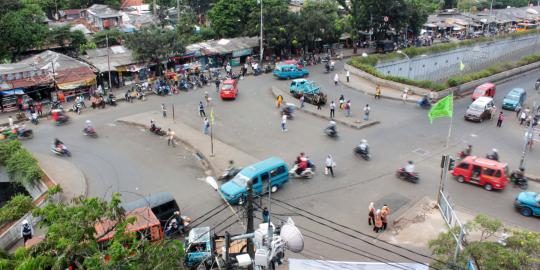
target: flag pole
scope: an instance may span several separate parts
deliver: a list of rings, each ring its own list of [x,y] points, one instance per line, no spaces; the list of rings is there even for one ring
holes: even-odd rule
[[[453,105],[452,108],[452,116],[450,118],[450,122],[448,130],[448,134],[446,142],[446,144],[445,148],[448,149],[452,132],[453,120]],[[452,97],[453,100],[453,90],[451,90],[450,94]]]

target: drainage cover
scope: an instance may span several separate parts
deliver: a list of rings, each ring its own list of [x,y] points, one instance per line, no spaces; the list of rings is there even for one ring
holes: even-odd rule
[[[429,154],[430,152],[427,150],[420,148],[413,150],[412,152],[422,156],[425,156]]]

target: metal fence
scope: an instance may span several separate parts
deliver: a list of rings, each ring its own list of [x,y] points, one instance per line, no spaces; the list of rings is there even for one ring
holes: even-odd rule
[[[460,73],[459,66],[461,61],[465,66],[464,73],[477,71],[497,63],[503,63],[509,61],[516,61],[524,56],[536,53],[540,51],[540,34],[536,34],[527,36],[478,44],[474,46],[460,48],[445,52],[434,54],[417,56],[409,60],[403,59],[376,64],[376,68],[383,74],[404,77],[419,80],[444,81],[449,77]]]
[[[454,263],[457,259],[457,255],[462,248],[462,244],[463,238],[465,234],[465,228],[458,218],[454,209],[453,204],[451,204],[449,200],[442,190],[440,189],[437,203],[443,218],[447,224],[450,229],[459,228],[459,232],[453,232],[452,234],[456,242],[456,249],[454,255]]]

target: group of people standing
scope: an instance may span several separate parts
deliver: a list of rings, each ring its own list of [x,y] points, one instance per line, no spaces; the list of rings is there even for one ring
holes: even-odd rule
[[[385,231],[387,229],[387,225],[390,213],[390,209],[387,204],[384,204],[382,208],[380,209],[376,209],[373,202],[372,201],[369,205],[368,210],[368,225],[373,226],[373,230],[377,233]]]

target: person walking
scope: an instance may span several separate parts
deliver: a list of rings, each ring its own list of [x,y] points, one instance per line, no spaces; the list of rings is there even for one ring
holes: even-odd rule
[[[281,124],[281,130],[282,132],[286,132],[287,131],[286,124],[287,120],[287,116],[284,114],[282,115]]]
[[[364,121],[368,121],[369,119],[370,110],[371,110],[368,103],[367,105],[366,103],[366,105],[363,110],[364,110]]]
[[[211,101],[211,97],[210,99],[209,95],[207,91],[205,91],[204,97],[206,105],[206,106],[210,106],[209,105]]]
[[[351,113],[351,102],[352,101],[348,100],[344,107],[345,107],[345,113],[346,117],[350,117]]]
[[[520,125],[524,125],[523,124],[527,117],[527,113],[524,111],[522,111],[520,117]]]
[[[374,204],[375,203],[371,202],[368,207],[368,223],[370,226],[375,224],[375,213],[376,209],[374,208]]]
[[[504,119],[504,115],[502,111],[499,114],[497,122],[497,127],[499,127],[500,128]]]
[[[209,129],[210,127],[210,123],[207,117],[205,116],[203,123],[203,132],[204,134],[208,134]]]
[[[305,98],[303,94],[300,98],[300,109],[303,109],[305,104],[304,105],[305,101]]]
[[[328,172],[330,172],[332,177],[334,177],[334,174],[333,167],[335,167],[335,162],[333,160],[332,156],[329,154],[328,154],[325,161],[325,175],[328,175]]]
[[[220,82],[219,78],[216,78],[215,83],[216,88],[216,92],[219,92],[220,85],[221,81]]]
[[[381,214],[382,228],[383,231],[387,229],[388,218],[390,213],[390,208],[386,205],[388,204],[384,204],[384,205],[381,210]]]
[[[31,224],[29,224],[28,219],[27,221],[26,219],[22,221],[21,231],[21,235],[25,244],[28,240],[32,239],[33,231]]]
[[[282,95],[278,95],[277,100],[277,108],[279,109],[283,102],[283,97]]]
[[[205,111],[204,110],[204,106],[202,101],[200,101],[199,106],[199,115],[202,117],[206,117]]]
[[[344,109],[344,105],[345,101],[343,93],[341,96],[340,94],[339,102],[339,106],[340,110]]]
[[[377,233],[379,233],[382,229],[383,225],[381,215],[381,210],[379,209],[377,209],[375,213],[374,224],[374,228],[373,230]]]
[[[332,120],[335,116],[335,111],[336,105],[334,101],[331,101],[330,106],[330,117]]]
[[[381,89],[380,85],[377,85],[375,91],[375,93],[374,98],[376,99],[380,99],[381,97]]]
[[[516,117],[518,120],[520,115],[521,109],[521,105],[518,103],[515,110],[516,112]]]
[[[39,116],[42,116],[43,112],[42,111],[42,104],[39,100],[36,104],[36,110]]]
[[[263,223],[268,223],[269,221],[269,219],[270,215],[268,210],[267,207],[264,207],[263,211],[262,212],[262,217]]]
[[[406,103],[407,101],[409,89],[408,87],[405,87],[403,91],[402,97],[403,103]]]
[[[166,107],[164,103],[162,103],[161,106],[162,114],[163,118],[166,118],[167,116],[167,111]]]
[[[346,78],[348,84],[350,81],[350,72],[348,69],[346,72]]]
[[[338,85],[339,77],[337,73],[336,73],[334,77],[334,82],[336,86]]]
[[[12,116],[9,116],[8,119],[9,127],[12,128],[14,124],[14,122]]]
[[[176,147],[176,143],[174,139],[175,133],[176,132],[172,131],[169,127],[168,131],[168,135],[167,139],[168,138],[167,142],[168,146],[173,145],[171,146]]]

